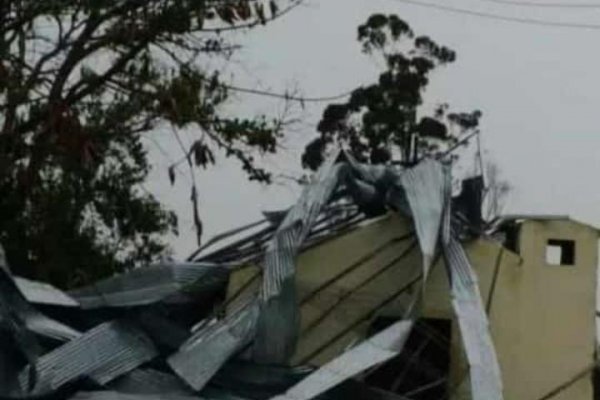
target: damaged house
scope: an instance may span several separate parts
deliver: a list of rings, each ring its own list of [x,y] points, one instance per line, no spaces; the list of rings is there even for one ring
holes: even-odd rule
[[[67,293],[41,283],[14,277],[6,265],[0,272],[0,399],[140,400],[145,399],[271,399],[284,400],[341,399],[429,400],[454,399],[493,400],[594,399],[592,377],[595,365],[595,318],[598,230],[561,216],[516,216],[499,219],[490,230],[481,223],[476,180],[464,181],[462,194],[452,197],[450,167],[436,160],[425,160],[410,168],[365,166],[340,151],[327,161],[290,210],[266,214],[265,220],[220,236],[205,244],[186,263],[157,265],[134,270]]]
[[[515,228],[517,248],[509,249],[493,239],[477,238],[464,247],[477,275],[483,305],[489,320],[491,335],[499,360],[505,399],[539,399],[561,388],[552,399],[592,399],[592,367],[595,362],[595,301],[598,233],[595,229],[564,217],[524,217],[504,221],[501,229]],[[349,231],[303,252],[298,258],[297,287],[301,317],[300,340],[290,365],[324,365],[374,332],[401,319],[418,286],[422,256],[413,236],[411,220],[391,214]],[[452,299],[444,263],[441,259],[433,265],[423,295],[420,315],[400,355],[367,377],[366,381],[413,399],[470,399],[469,366],[462,343],[460,330],[452,308]],[[249,267],[234,272],[229,287],[229,299],[245,297],[257,289],[257,283],[249,284],[259,268]],[[563,252],[557,259],[554,251]]]

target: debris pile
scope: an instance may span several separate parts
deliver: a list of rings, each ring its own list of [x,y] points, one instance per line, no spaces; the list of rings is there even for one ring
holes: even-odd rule
[[[186,263],[167,263],[134,270],[67,293],[45,284],[14,277],[4,262],[0,274],[0,399],[73,399],[104,400],[154,398],[260,399],[305,400],[317,398],[376,398],[388,398],[386,394],[352,380],[357,375],[392,358],[401,352],[418,316],[422,290],[416,290],[404,318],[342,353],[334,360],[319,368],[288,366],[298,342],[300,316],[295,287],[296,255],[303,250],[365,219],[392,209],[412,217],[423,258],[420,286],[424,288],[436,254],[443,253],[451,286],[452,301],[470,368],[471,391],[474,400],[502,400],[501,377],[475,275],[459,240],[464,224],[453,212],[450,168],[437,160],[427,159],[411,168],[366,166],[358,163],[345,153],[339,152],[329,159],[305,188],[297,203],[287,211],[268,214],[267,221],[246,227],[259,230],[250,236],[208,252],[217,241],[210,242]],[[262,266],[262,280],[258,295],[233,310],[222,311],[230,272],[250,263]],[[228,235],[218,237],[222,243]]]

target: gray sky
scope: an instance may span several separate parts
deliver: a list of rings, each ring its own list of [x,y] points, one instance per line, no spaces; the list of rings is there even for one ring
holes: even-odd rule
[[[446,102],[456,111],[483,110],[482,131],[483,144],[513,187],[508,211],[512,213],[549,213],[568,214],[585,222],[600,225],[600,191],[595,173],[600,170],[600,140],[597,123],[600,101],[600,78],[597,73],[600,57],[597,47],[600,30],[532,26],[484,19],[423,8],[393,0],[308,0],[305,5],[269,25],[232,38],[245,47],[223,71],[237,84],[282,92],[295,86],[306,96],[334,95],[374,81],[380,71],[376,62],[361,53],[356,38],[356,27],[374,12],[395,13],[408,22],[418,34],[425,34],[457,51],[457,62],[435,73],[425,99],[431,104]],[[260,210],[286,207],[297,197],[298,189],[291,183],[264,187],[247,181],[236,163],[225,162],[208,171],[196,170],[196,177],[201,198],[201,212],[205,225],[205,240],[216,233],[260,218]],[[148,187],[180,215],[181,235],[173,240],[177,257],[187,256],[195,247],[189,199],[189,180],[183,167],[174,188],[169,185],[166,169],[170,161],[181,157],[181,151],[169,130],[153,135],[167,155],[153,146],[153,159],[157,162]],[[434,3],[511,16],[600,25],[600,9],[552,9],[496,5],[480,0],[429,0]],[[299,158],[304,144],[316,136],[315,125],[325,104],[310,104],[302,113],[303,121],[290,132],[279,155],[268,159],[267,164],[272,170],[292,174],[299,174]],[[275,114],[281,107],[281,102],[248,95],[236,95],[230,108],[236,112]],[[182,139],[190,141],[195,133],[186,131]],[[218,61],[209,61],[210,65],[220,67]]]

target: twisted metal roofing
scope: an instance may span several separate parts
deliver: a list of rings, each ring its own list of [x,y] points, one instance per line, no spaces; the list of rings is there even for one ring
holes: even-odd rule
[[[480,299],[476,278],[460,244],[450,229],[451,215],[448,177],[444,165],[428,159],[411,169],[360,165],[346,155],[347,162],[340,162],[340,152],[327,161],[304,191],[296,205],[267,224],[251,224],[247,229],[262,227],[258,232],[210,253],[199,251],[197,262],[158,265],[131,271],[66,294],[50,286],[13,277],[0,256],[0,324],[19,357],[0,347],[0,361],[18,370],[18,388],[0,387],[0,398],[25,399],[42,396],[63,400],[62,390],[83,380],[95,383],[100,392],[80,391],[74,399],[110,400],[116,397],[134,400],[141,396],[159,399],[166,397],[186,399],[204,394],[222,399],[235,398],[231,393],[211,386],[215,376],[232,359],[242,357],[263,364],[285,364],[294,352],[298,333],[298,304],[295,285],[295,256],[303,249],[353,226],[363,219],[360,210],[370,207],[392,206],[412,216],[425,260],[423,282],[441,234],[444,253],[448,262],[453,302],[471,369],[471,384],[475,400],[502,399],[500,373]],[[279,399],[311,399],[351,377],[398,354],[401,350],[413,324],[410,319],[398,323],[349,350],[284,393]],[[222,316],[218,308],[207,314],[200,311],[210,305],[226,285],[230,271],[243,263],[261,261],[263,270],[260,295],[235,311]],[[327,204],[345,194],[350,194],[358,206],[344,207],[341,218],[327,215],[334,209]],[[65,311],[48,317],[37,308],[49,305]],[[417,304],[422,291],[415,291],[413,304]],[[0,378],[6,381],[8,375],[0,370]]]

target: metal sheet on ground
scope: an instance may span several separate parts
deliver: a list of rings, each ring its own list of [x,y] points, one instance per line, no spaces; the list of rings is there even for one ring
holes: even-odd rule
[[[310,400],[343,382],[374,366],[382,363],[392,358],[401,352],[413,326],[413,321],[405,320],[396,323],[344,353],[332,361],[328,363],[282,394],[272,398],[272,400]]]
[[[158,353],[154,346],[148,337],[133,326],[123,321],[112,321],[100,325],[86,332],[81,336],[40,357],[34,364],[38,377],[33,394],[53,391],[81,377],[87,376],[99,384],[103,385],[115,378],[129,372],[155,357]],[[29,366],[19,373],[19,381],[21,388],[28,388]]]
[[[248,344],[253,339],[258,313],[258,305],[254,302],[245,306],[223,320],[216,320],[198,331],[182,345],[178,352],[168,358],[167,362],[176,373],[191,387],[196,390],[201,390],[228,359]]]

